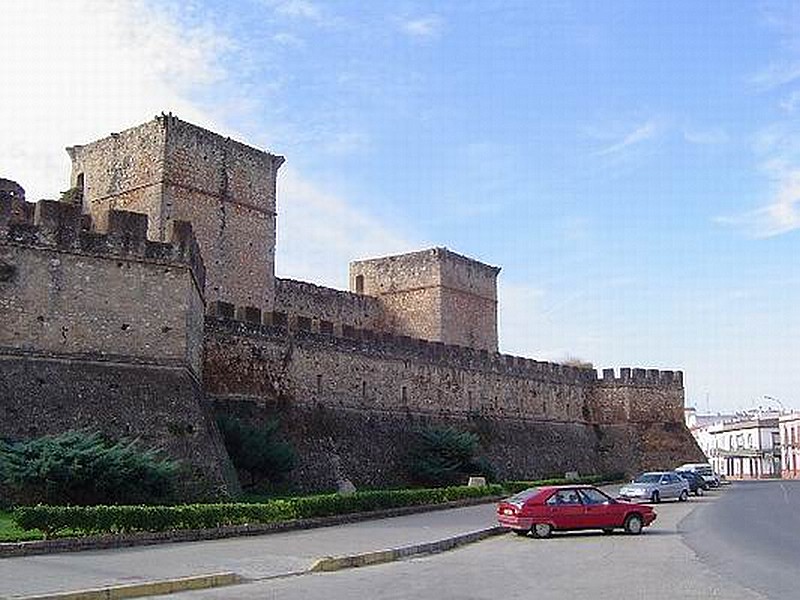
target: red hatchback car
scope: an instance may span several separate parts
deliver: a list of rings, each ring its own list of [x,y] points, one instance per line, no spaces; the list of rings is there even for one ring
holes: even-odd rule
[[[609,533],[619,527],[631,534],[638,534],[655,520],[656,515],[651,507],[613,499],[602,491],[592,486],[580,486],[554,486],[528,489],[499,503],[497,512],[500,525],[510,528],[519,535],[525,535],[530,531],[536,538],[546,538],[554,531],[596,529]]]

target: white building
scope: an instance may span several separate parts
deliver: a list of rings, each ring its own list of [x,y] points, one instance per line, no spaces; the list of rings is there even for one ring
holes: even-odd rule
[[[782,415],[779,420],[782,474],[782,478],[800,478],[800,413]]]
[[[781,477],[781,446],[778,413],[756,411],[732,416],[720,416],[716,419],[707,415],[695,417],[695,425],[691,430],[701,448],[708,458],[714,470],[730,479],[752,479]],[[800,425],[800,415],[798,415],[798,425]]]

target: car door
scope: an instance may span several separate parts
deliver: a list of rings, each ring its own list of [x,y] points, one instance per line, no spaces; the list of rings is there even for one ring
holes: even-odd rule
[[[600,491],[592,488],[580,489],[581,498],[585,507],[582,527],[589,529],[603,529],[611,527],[617,527],[622,525],[621,518],[614,509],[614,504],[612,499]]]
[[[665,473],[661,475],[658,486],[659,488],[659,493],[662,499],[666,499],[675,497],[674,486],[670,479],[669,474]]]
[[[676,475],[672,473],[668,473],[667,476],[669,481],[670,497],[674,498],[678,498],[683,489],[683,483],[681,479]]]
[[[584,520],[584,506],[576,489],[566,488],[557,490],[545,501],[546,511],[549,519],[556,529],[560,529],[564,530],[581,528]]]

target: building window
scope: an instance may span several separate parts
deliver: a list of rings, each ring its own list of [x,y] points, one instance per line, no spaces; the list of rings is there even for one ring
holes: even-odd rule
[[[366,397],[366,381],[362,381],[361,390],[361,395],[362,399],[365,399]]]
[[[363,294],[364,292],[364,276],[362,275],[357,275],[355,279],[355,290],[357,294]]]
[[[322,375],[318,373],[316,380],[316,384],[317,392],[321,392],[322,390]]]
[[[403,403],[407,402],[407,388],[406,386],[402,386],[401,391],[401,397]]]

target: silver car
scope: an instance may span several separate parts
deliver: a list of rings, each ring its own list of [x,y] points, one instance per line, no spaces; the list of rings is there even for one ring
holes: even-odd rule
[[[665,499],[675,498],[681,501],[687,501],[689,494],[689,484],[674,471],[665,471],[663,472],[648,472],[639,476],[621,488],[619,493],[620,497],[624,499],[657,503]]]

